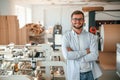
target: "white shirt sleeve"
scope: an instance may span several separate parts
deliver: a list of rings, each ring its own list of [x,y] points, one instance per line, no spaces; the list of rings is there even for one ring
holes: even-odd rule
[[[78,51],[67,51],[67,47],[70,47],[69,43],[66,37],[64,35],[62,38],[62,52],[65,59],[71,60],[78,59],[86,55],[87,54],[86,50]]]
[[[90,61],[94,61],[97,60],[98,56],[98,44],[97,39],[94,35],[90,34],[89,36],[90,38],[90,53],[85,56],[84,57],[86,62]]]

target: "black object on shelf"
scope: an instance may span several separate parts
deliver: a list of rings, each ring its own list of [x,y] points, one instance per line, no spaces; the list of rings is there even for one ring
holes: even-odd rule
[[[54,26],[53,33],[53,47],[52,45],[54,51],[55,50],[59,50],[57,49],[55,48],[61,46],[60,40],[61,41],[60,39],[62,38],[60,37],[62,34],[62,26],[57,24],[57,25]],[[59,38],[59,39],[58,40],[58,38]]]

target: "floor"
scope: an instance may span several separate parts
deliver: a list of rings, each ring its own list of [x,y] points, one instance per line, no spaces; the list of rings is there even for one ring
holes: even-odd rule
[[[116,68],[116,52],[100,52],[99,54],[99,58],[100,66],[105,70],[115,70]]]
[[[102,70],[103,74],[98,80],[120,80],[120,77],[117,75],[115,70]]]
[[[120,77],[117,75],[116,70],[116,56],[115,52],[100,52],[99,59],[99,63],[97,64],[99,64],[101,69],[103,73],[103,75],[98,79],[101,80],[120,80]]]
[[[103,75],[97,80],[120,80],[120,77],[117,75],[115,70],[103,70],[102,68]],[[53,78],[55,79],[51,79],[54,80],[66,80],[63,78]]]
[[[100,58],[99,56],[100,61],[98,61],[98,65],[99,64],[101,69],[103,73],[103,75],[97,80],[120,80],[120,77],[117,75],[116,70],[116,54],[112,53],[100,53]],[[57,79],[59,78],[56,78],[52,80],[66,80],[62,78]]]

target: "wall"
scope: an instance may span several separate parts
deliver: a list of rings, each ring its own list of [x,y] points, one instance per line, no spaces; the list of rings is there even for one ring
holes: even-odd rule
[[[16,12],[15,12],[19,20],[19,27],[21,28],[25,26],[25,24],[33,22],[32,21],[32,13],[31,15],[32,11],[30,6],[18,5],[16,5],[15,7],[16,11],[15,9]]]
[[[18,27],[22,27],[27,23],[31,23],[31,19],[32,15],[31,12],[32,14],[31,6],[27,4],[26,5],[24,4],[15,3],[14,0],[0,0],[0,15],[17,15],[17,17],[19,20],[19,24],[20,26]]]
[[[3,14],[5,15],[7,13],[11,13],[9,11],[9,7],[10,5],[8,1],[9,0],[0,0],[0,15],[4,15]]]
[[[15,5],[13,1],[9,0],[0,0],[0,15],[14,15],[15,13],[15,9],[14,5]]]
[[[82,6],[89,6],[87,5],[32,5],[32,7],[30,7],[32,10],[32,22],[36,23],[40,23],[39,22],[44,26],[45,26],[46,29],[48,29],[48,27],[52,27],[56,24],[61,24],[63,28],[63,33],[66,32],[66,31],[71,29],[70,17],[71,13],[75,10],[82,10]],[[10,0],[0,0],[0,14],[3,15],[8,15],[15,14],[15,8],[14,10],[15,3]],[[108,15],[103,13],[104,12],[96,12],[96,20],[110,19],[114,20],[115,19],[120,20],[120,18],[118,17],[114,17],[114,18]],[[120,5],[118,4],[116,5],[101,5],[106,9],[104,10],[109,10],[120,9]],[[86,30],[88,30],[88,18],[89,20],[88,14],[89,13],[85,12],[85,21],[86,19],[85,26]],[[119,13],[110,12],[110,14],[117,16],[119,16],[120,13],[118,12]],[[28,7],[24,5],[23,5],[21,6]],[[95,6],[97,5],[93,5],[91,6]]]
[[[66,31],[71,29],[70,17],[72,12],[75,10],[82,10],[82,7],[78,6],[70,6],[66,5],[68,6],[62,5],[63,6],[57,5],[41,5],[43,6],[38,5],[34,5],[32,8],[32,12],[33,10],[32,14],[33,14],[32,18],[33,20],[32,21],[36,23],[38,23],[40,21],[42,25],[44,25],[46,28],[47,29],[50,27],[54,27],[55,24],[61,24],[62,25],[63,33],[66,32]],[[87,18],[88,18],[88,16],[86,12],[85,14],[85,18]],[[86,20],[87,23],[89,21],[86,19]],[[86,22],[86,27],[87,25],[87,24]]]
[[[33,14],[32,17],[32,21],[36,23],[38,23],[40,21],[42,24],[43,25],[47,28],[50,27],[52,27],[56,24],[61,24],[63,29],[63,33],[71,29],[70,17],[72,12],[75,10],[82,10],[82,5],[65,5],[67,6],[63,5],[62,6],[60,5],[40,5],[42,6],[38,5],[33,5],[32,8],[33,12],[31,13]],[[115,19],[120,20],[120,18],[118,17],[114,17],[114,18],[111,16],[106,14],[105,15],[103,11],[99,12],[100,11],[97,11],[95,16],[96,20],[101,20],[102,18],[102,20],[106,19],[110,20],[108,19]],[[104,9],[107,10],[112,10],[119,9],[120,11],[120,5],[103,5]],[[86,23],[85,21],[85,27],[84,27],[87,31],[88,29],[88,24],[89,20],[88,22],[89,17],[88,16],[88,12],[85,12],[85,19]],[[120,12],[116,13],[117,12],[110,12],[111,15],[119,16]],[[104,14],[104,18],[103,16]]]

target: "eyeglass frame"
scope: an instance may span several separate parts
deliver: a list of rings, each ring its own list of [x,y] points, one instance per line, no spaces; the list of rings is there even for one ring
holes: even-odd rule
[[[85,19],[83,18],[72,18],[72,20],[77,21],[83,21]]]

